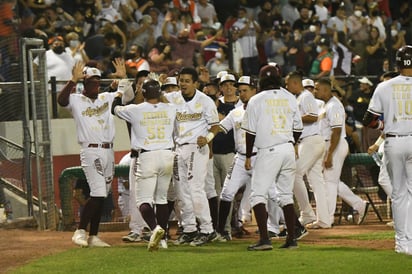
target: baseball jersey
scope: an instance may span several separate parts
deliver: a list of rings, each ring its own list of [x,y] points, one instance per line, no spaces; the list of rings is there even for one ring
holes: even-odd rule
[[[226,133],[233,129],[234,135],[234,139],[235,143],[236,151],[241,154],[246,154],[246,131],[241,128],[241,124],[244,116],[245,111],[244,106],[239,106],[231,111],[221,122],[220,120],[220,126],[225,133]],[[256,150],[256,148],[254,148],[254,153]]]
[[[110,143],[114,141],[115,129],[113,116],[111,113],[111,108],[115,93],[104,92],[99,94],[98,95],[97,99],[93,100],[81,94],[74,93],[70,94],[69,103],[66,107],[70,110],[76,123],[76,126],[79,144],[88,143]]]
[[[264,90],[254,96],[249,100],[248,104],[241,127],[247,132],[253,135],[256,135],[254,144],[258,149],[266,148],[289,142],[294,142],[293,131],[300,132],[303,130],[303,125],[295,96],[281,87],[280,89]]]
[[[312,93],[309,91],[305,89],[297,98],[298,105],[299,107],[300,115],[303,116],[307,115],[318,116],[319,110],[318,105]],[[318,122],[310,123],[303,123],[303,131],[300,137],[302,139],[309,136],[315,135],[320,133],[319,122],[317,121]]]
[[[168,149],[174,147],[173,139],[174,125],[176,114],[176,107],[167,103],[161,103],[153,104],[146,102],[137,105],[133,104],[124,106],[117,106],[114,111],[117,116],[131,124],[131,148],[136,150],[140,149],[149,150],[155,150]]]
[[[196,144],[198,136],[206,136],[210,127],[219,124],[219,119],[217,110],[214,101],[205,94],[196,89],[194,97],[190,101],[186,102],[182,96],[180,91],[173,92],[165,94],[164,95],[170,103],[177,105],[175,142],[178,144],[183,144],[187,143]]]
[[[381,82],[377,87],[373,95],[369,106],[368,111],[377,115],[384,114],[384,134],[390,134],[407,135],[412,134],[412,78],[405,76],[398,76],[387,81]]]
[[[333,95],[327,103],[326,101],[324,108],[325,112],[325,116],[322,120],[321,126],[321,133],[325,140],[330,140],[333,128],[341,127],[341,138],[346,136],[345,123],[345,119],[346,115],[344,107],[340,100]]]

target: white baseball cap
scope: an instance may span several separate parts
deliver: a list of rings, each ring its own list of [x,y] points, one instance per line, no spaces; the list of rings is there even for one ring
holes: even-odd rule
[[[314,87],[314,81],[311,79],[305,79],[301,81],[303,82],[302,83],[303,87]]]
[[[167,77],[163,85],[161,86],[164,87],[171,85],[178,86],[176,77]]]
[[[83,74],[84,74],[86,78],[94,77],[95,76],[101,78],[101,74],[100,70],[94,67],[90,67],[86,66],[83,70]]]
[[[368,84],[369,86],[373,86],[373,84],[367,77],[363,77],[357,81],[361,82],[359,83]]]
[[[236,82],[235,76],[231,74],[225,74],[227,75],[223,75],[220,79],[220,80],[219,84],[223,84],[224,82],[228,82],[228,81],[232,82]]]
[[[223,77],[225,75],[229,73],[226,71],[221,71],[217,73],[216,78],[217,79],[219,79]]]
[[[238,85],[244,84],[245,85],[255,86],[256,84],[254,80],[249,76],[241,76],[238,81],[237,84]]]

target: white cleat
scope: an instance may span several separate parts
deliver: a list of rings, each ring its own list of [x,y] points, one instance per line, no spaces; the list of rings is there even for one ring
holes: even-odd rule
[[[161,239],[160,242],[160,248],[165,249],[169,248],[168,247],[168,244],[166,239]]]
[[[153,231],[148,244],[148,250],[151,251],[157,250],[159,248],[159,244],[165,233],[165,230],[158,225],[157,225]]]
[[[88,243],[86,235],[86,231],[83,229],[77,229],[72,237],[72,241],[73,243],[82,247],[88,247]]]
[[[89,248],[90,247],[110,247],[110,245],[103,241],[99,238],[96,236],[89,236],[88,241]]]

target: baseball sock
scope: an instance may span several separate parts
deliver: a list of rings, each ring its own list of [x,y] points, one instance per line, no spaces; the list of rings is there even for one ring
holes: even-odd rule
[[[166,232],[167,230],[167,226],[169,215],[168,205],[166,204],[156,204],[156,216],[157,222]]]
[[[86,230],[87,226],[91,221],[92,218],[96,213],[99,209],[99,207],[103,205],[104,199],[103,197],[90,197],[90,198],[86,203],[84,207],[83,211],[81,215],[79,226],[80,227],[77,228]]]
[[[212,223],[214,230],[216,230],[218,221],[218,201],[217,196],[209,199],[208,198],[210,213],[212,221]]]
[[[219,207],[218,227],[217,230],[219,233],[223,233],[224,231],[228,215],[229,215],[231,204],[231,202],[220,200]]]
[[[265,204],[261,203],[254,206],[253,209],[255,216],[256,220],[259,230],[260,239],[263,240],[269,240],[267,226],[267,221],[268,215],[267,213]]]
[[[147,203],[144,203],[140,205],[139,209],[143,218],[148,225],[151,230],[155,230],[154,229],[156,226],[156,219],[154,211],[151,205]]]
[[[173,210],[174,212],[175,202],[175,201],[168,200],[168,204],[167,202],[168,208],[168,214],[169,218],[171,214]]]
[[[297,218],[293,204],[289,204],[283,207],[282,208],[283,212],[287,230],[287,240],[288,242],[293,240],[294,239],[295,231],[295,222]]]
[[[90,222],[90,231],[89,235],[97,235],[99,230],[99,225],[100,223],[103,210],[105,198],[101,197],[96,198],[99,199],[99,205],[95,212],[92,216]]]

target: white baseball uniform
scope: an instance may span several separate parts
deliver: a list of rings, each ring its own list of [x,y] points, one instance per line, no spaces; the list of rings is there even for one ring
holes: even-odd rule
[[[330,220],[330,224],[334,224],[334,216],[336,208],[337,197],[338,195],[347,203],[356,210],[361,213],[365,208],[365,202],[358,196],[353,193],[347,185],[340,180],[341,173],[344,162],[349,150],[348,144],[346,140],[345,121],[346,114],[343,105],[334,95],[324,106],[325,110],[324,117],[321,123],[322,127],[321,131],[326,141],[326,150],[328,151],[330,144],[330,139],[333,128],[341,128],[340,140],[332,156],[332,167],[324,169],[323,173],[327,191],[328,204]]]
[[[200,148],[197,144],[197,138],[200,136],[206,136],[210,127],[219,123],[218,115],[215,103],[206,95],[196,89],[194,97],[186,103],[180,91],[168,93],[164,95],[170,102],[178,107],[176,118],[176,153],[174,169],[174,182],[178,199],[181,201],[181,209],[182,225],[185,233],[189,233],[197,231],[197,227],[196,218],[198,218],[200,231],[202,233],[208,234],[213,232],[213,229],[208,202],[205,191],[205,180],[209,158],[209,147],[206,145]]]
[[[148,227],[143,218],[141,214],[139,209],[135,206],[136,202],[136,196],[135,192],[136,188],[136,182],[134,179],[134,175],[133,168],[130,168],[131,162],[132,160],[130,152],[123,156],[118,165],[129,165],[129,175],[128,179],[129,183],[129,190],[123,193],[121,197],[123,202],[125,206],[127,206],[130,217],[129,225],[130,231],[141,235],[143,230],[145,226]],[[120,180],[124,180],[124,178],[120,177],[118,179],[120,185]],[[120,208],[120,202],[119,205]]]
[[[104,92],[99,94],[97,99],[93,100],[81,94],[71,93],[69,99],[69,103],[66,107],[70,110],[75,121],[79,143],[82,147],[80,153],[81,165],[85,174],[91,190],[90,197],[107,197],[110,188],[114,173],[114,161],[113,142],[115,133],[115,129],[113,117],[111,113],[111,107],[115,93]]]
[[[412,254],[412,162],[412,97],[412,77],[400,75],[387,81],[380,83],[375,90],[369,106],[368,111],[376,115],[383,114],[385,139],[384,150],[386,158],[384,163],[386,166],[393,187],[392,194],[392,203],[393,217],[395,229],[395,251],[401,253]]]
[[[254,165],[251,186],[251,203],[252,207],[258,204],[262,203],[266,205],[271,185],[275,182],[278,192],[278,203],[282,207],[293,203],[293,184],[295,177],[296,166],[295,157],[293,131],[303,131],[303,126],[300,114],[298,108],[296,98],[285,89],[281,88],[279,89],[262,91],[251,98],[247,107],[242,124],[242,128],[255,137],[254,145],[258,150]]]
[[[326,195],[326,188],[322,172],[323,166],[323,161],[325,150],[325,142],[320,133],[319,121],[313,123],[303,123],[303,131],[298,144],[298,153],[299,157],[296,162],[296,174],[294,186],[294,193],[300,208],[302,221],[305,224],[315,221],[322,227],[330,227],[329,213]],[[297,98],[300,113],[302,117],[307,115],[318,116],[319,108],[317,103],[312,93],[307,90],[303,90]],[[307,189],[303,177],[306,175],[315,197],[316,203],[316,216],[309,201]]]
[[[174,145],[173,141],[174,125],[176,114],[176,107],[170,104],[162,103],[153,104],[146,102],[137,105],[133,104],[125,106],[118,106],[113,110],[117,116],[131,124],[131,143],[132,151],[138,152],[138,158],[132,157],[131,167],[134,171],[134,180],[136,180],[136,204],[138,208],[142,203],[154,204],[167,204],[167,193],[172,175],[173,159],[174,155],[171,149]]]

